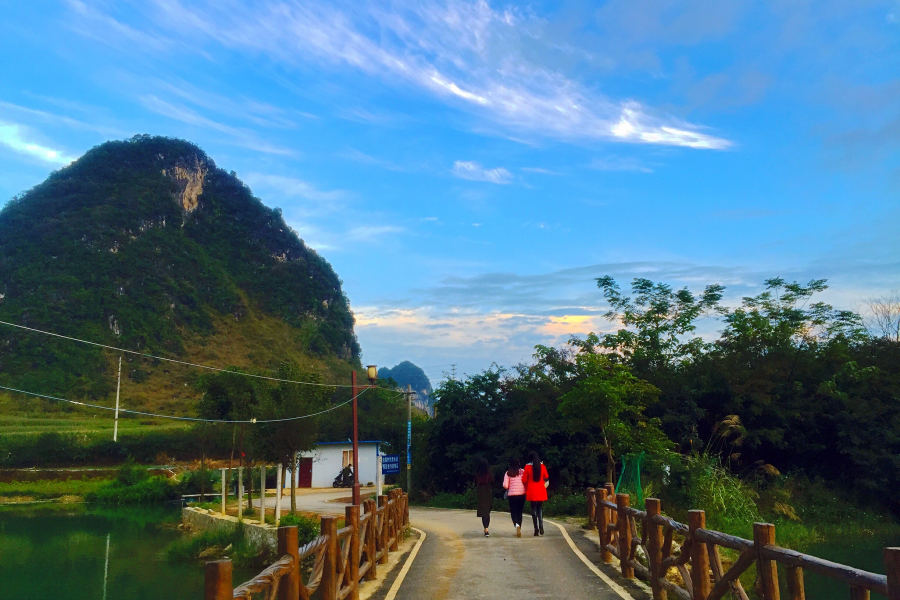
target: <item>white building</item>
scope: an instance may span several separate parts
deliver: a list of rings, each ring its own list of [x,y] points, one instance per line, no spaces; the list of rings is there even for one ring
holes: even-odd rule
[[[329,488],[333,486],[334,480],[345,467],[353,463],[353,448],[351,442],[324,442],[316,445],[314,450],[302,453],[297,474],[295,475],[297,487]],[[377,458],[380,454],[381,441],[360,441],[358,445],[359,449],[359,481],[363,486],[376,483]]]

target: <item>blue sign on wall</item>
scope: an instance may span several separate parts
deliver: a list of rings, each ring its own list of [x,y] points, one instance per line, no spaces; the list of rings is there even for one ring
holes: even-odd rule
[[[400,474],[400,462],[399,455],[382,455],[382,474]]]

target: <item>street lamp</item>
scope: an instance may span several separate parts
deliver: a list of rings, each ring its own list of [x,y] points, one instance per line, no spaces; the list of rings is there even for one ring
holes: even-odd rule
[[[357,374],[355,370],[351,372],[352,386],[351,391],[352,395],[353,445],[353,475],[352,504],[359,506],[361,503],[361,492],[358,473],[359,465],[358,438],[358,410],[357,397],[361,391],[375,386],[377,379],[377,366],[370,364],[367,368],[367,374],[370,384],[360,389],[357,384]]]

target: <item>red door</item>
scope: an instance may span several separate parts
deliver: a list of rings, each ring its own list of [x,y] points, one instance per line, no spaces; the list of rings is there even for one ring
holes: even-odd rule
[[[305,458],[301,457],[299,460],[298,471],[298,488],[312,488],[312,463],[313,461],[311,457]]]

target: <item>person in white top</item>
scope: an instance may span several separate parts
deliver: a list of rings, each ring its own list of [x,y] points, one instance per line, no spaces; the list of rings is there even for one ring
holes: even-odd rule
[[[520,468],[520,464],[518,459],[514,457],[509,459],[509,467],[504,476],[503,487],[507,490],[507,494],[512,520],[516,529],[516,533],[517,537],[521,537],[521,529],[524,505],[526,500],[526,492],[522,477],[525,471]]]

